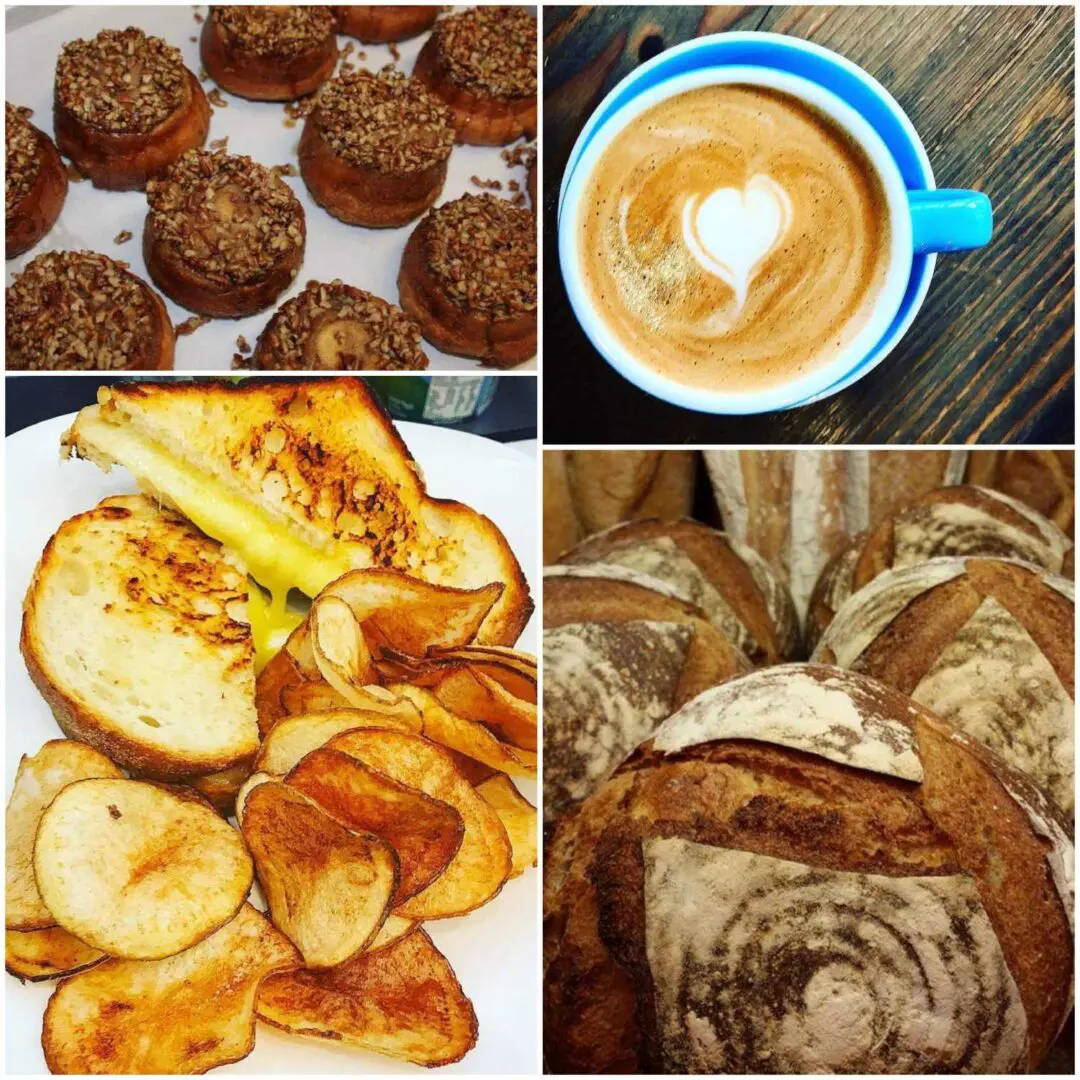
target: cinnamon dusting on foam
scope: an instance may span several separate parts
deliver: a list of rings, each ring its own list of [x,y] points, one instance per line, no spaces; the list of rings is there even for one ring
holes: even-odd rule
[[[699,88],[662,101],[633,120],[604,151],[585,184],[579,218],[582,278],[598,315],[629,353],[673,380],[705,388],[746,391],[777,385],[821,366],[840,353],[867,323],[889,268],[890,229],[883,184],[866,155],[837,125],[789,94],[758,87],[731,84]]]

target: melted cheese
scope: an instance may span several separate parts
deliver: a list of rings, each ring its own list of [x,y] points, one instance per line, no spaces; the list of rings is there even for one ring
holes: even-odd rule
[[[348,553],[342,548],[321,550],[300,539],[259,506],[228,491],[219,481],[173,456],[161,446],[123,426],[111,424],[97,418],[88,425],[79,425],[79,435],[128,469],[144,489],[173,506],[209,536],[237,554],[254,580],[271,594],[269,603],[256,587],[249,590],[248,612],[255,646],[257,671],[277,652],[292,629],[301,621],[303,615],[288,608],[288,593],[293,589],[315,598],[327,584],[354,568]]]

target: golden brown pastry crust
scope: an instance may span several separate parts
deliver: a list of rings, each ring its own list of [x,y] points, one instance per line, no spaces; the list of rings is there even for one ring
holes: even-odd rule
[[[388,6],[335,6],[334,10],[340,32],[367,44],[399,42],[416,36],[431,28],[443,8],[439,6]]]
[[[323,40],[289,54],[280,52],[264,54],[248,49],[224,27],[215,8],[204,23],[200,41],[200,56],[206,71],[217,85],[227,92],[251,100],[274,101],[291,101],[312,93],[332,75],[338,58],[336,36],[332,28]]]
[[[6,210],[5,241],[7,259],[15,258],[30,249],[50,231],[59,216],[65,201],[68,187],[68,179],[66,169],[52,140],[43,132],[31,124],[27,124],[35,139],[37,171],[27,191]],[[7,163],[9,184],[11,180],[12,162]]]

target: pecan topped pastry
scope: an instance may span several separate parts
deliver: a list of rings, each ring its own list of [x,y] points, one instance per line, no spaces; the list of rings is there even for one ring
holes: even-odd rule
[[[172,368],[175,338],[163,301],[146,283],[128,271],[126,264],[90,251],[44,253],[33,259],[6,290],[6,365],[9,370],[163,370]]]
[[[143,189],[150,177],[158,174],[184,151],[204,144],[209,127],[210,108],[199,82],[185,66],[178,49],[133,27],[122,30],[104,30],[91,40],[78,39],[64,46],[57,64],[54,97],[54,121],[58,146],[97,187],[118,190]]]
[[[369,44],[397,42],[416,36],[431,27],[443,8],[439,6],[402,6],[382,5],[378,6],[336,6],[334,10],[340,32]]]
[[[512,366],[533,356],[536,348],[537,274],[536,222],[533,213],[489,194],[467,195],[428,212],[407,241],[398,282],[402,308],[420,324],[424,338],[446,352],[473,357],[497,366]]]
[[[290,101],[313,92],[332,74],[337,60],[336,25],[332,9],[326,6],[281,6],[237,5],[211,7],[209,17],[204,24],[200,44],[201,59],[209,75],[222,89],[242,97],[255,100]]]
[[[144,231],[144,256],[150,275],[166,295],[190,310],[217,317],[240,317],[268,307],[291,284],[303,260],[306,235],[303,209],[288,185],[270,169],[244,156],[230,156],[223,152],[189,151],[146,190],[150,209]]]
[[[419,54],[413,73],[453,109],[459,142],[480,145],[503,145],[523,136],[534,139],[537,129],[537,30],[535,14],[522,7],[479,7],[441,19]]]
[[[66,170],[54,144],[46,135],[29,122],[27,112],[6,102],[5,152],[6,258],[11,259],[30,249],[51,229],[60,213],[66,197],[68,183]]]
[[[423,213],[436,200],[445,182],[448,159],[454,144],[453,113],[419,82],[397,73],[360,71],[333,79],[324,88],[305,126],[299,149],[301,173],[314,199],[334,216],[349,223],[377,227],[401,225]]]
[[[421,337],[418,326],[397,307],[376,296],[335,279],[329,283],[309,282],[305,290],[282,305],[260,335],[253,357],[253,367],[266,370],[419,370],[428,367],[428,359],[420,347]]]

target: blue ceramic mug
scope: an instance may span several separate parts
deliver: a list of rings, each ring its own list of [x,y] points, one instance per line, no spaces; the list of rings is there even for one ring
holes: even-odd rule
[[[862,377],[884,359],[910,327],[927,294],[938,253],[985,246],[992,234],[992,209],[986,195],[972,191],[936,189],[929,158],[910,120],[883,86],[856,65],[829,50],[797,38],[759,32],[733,32],[693,40],[661,54],[629,75],[602,101],[584,127],[569,158],[560,191],[558,233],[560,262],[570,302],[578,319],[594,346],[616,370],[647,392],[685,408],[724,414],[751,414],[798,406],[832,395]],[[806,373],[775,386],[739,392],[686,385],[664,375],[633,356],[595,312],[582,279],[579,245],[582,192],[599,158],[626,125],[660,101],[696,88],[723,83],[758,85],[792,95],[833,120],[862,148],[881,179],[889,210],[891,251],[885,283],[875,298],[870,318],[839,355]]]

